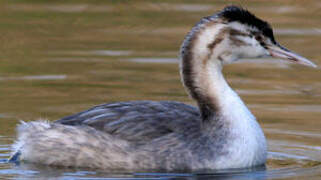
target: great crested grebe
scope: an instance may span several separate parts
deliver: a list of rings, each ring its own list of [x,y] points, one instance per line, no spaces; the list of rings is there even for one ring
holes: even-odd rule
[[[275,41],[271,27],[268,23],[256,17],[248,11],[236,6],[227,6],[221,11],[211,16],[202,18],[192,29],[185,38],[180,53],[180,69],[182,81],[188,93],[198,103],[198,108],[178,102],[168,101],[140,101],[122,102],[100,105],[74,115],[63,118],[53,123],[37,121],[19,124],[17,128],[18,139],[13,146],[14,149],[10,161],[23,161],[50,165],[125,170],[130,171],[141,170],[188,171],[206,169],[242,168],[263,165],[266,161],[267,150],[266,141],[262,130],[254,117],[236,93],[232,90],[223,77],[222,70],[223,65],[244,58],[256,58],[264,56],[269,56],[289,60],[297,63],[315,67],[312,62],[286,49]]]

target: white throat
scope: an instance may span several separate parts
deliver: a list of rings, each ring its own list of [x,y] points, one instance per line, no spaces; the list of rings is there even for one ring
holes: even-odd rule
[[[216,24],[201,30],[197,34],[196,38],[192,36],[184,42],[182,54],[181,69],[183,82],[191,96],[197,101],[203,118],[203,123],[210,123],[205,126],[214,125],[218,119],[224,128],[226,128],[230,136],[225,148],[228,152],[229,156],[223,156],[217,161],[215,166],[221,168],[246,167],[264,163],[266,159],[266,144],[264,135],[260,127],[255,118],[237,94],[227,83],[222,73],[222,68],[223,64],[215,50],[213,52],[208,48],[208,44],[215,41],[220,35],[220,31],[225,25],[215,28]],[[222,49],[218,52],[225,52]],[[224,43],[224,39],[220,42]]]
[[[214,99],[215,103],[218,108],[220,119],[226,126],[228,128],[231,135],[231,139],[226,146],[229,152],[229,157],[222,156],[216,167],[232,167],[249,166],[255,164],[263,164],[266,159],[266,141],[263,132],[255,118],[237,94],[227,83],[222,73],[222,65],[219,60],[210,60],[198,77],[198,81],[205,84],[199,86],[205,88],[203,93],[207,94],[210,100]]]

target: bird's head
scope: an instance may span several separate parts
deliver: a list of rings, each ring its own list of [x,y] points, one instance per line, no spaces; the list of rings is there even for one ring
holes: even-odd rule
[[[192,56],[202,59],[213,59],[221,61],[224,64],[233,62],[242,58],[254,58],[271,56],[272,57],[288,60],[296,63],[314,67],[316,67],[316,65],[307,59],[289,50],[282,46],[275,40],[271,26],[267,22],[260,19],[248,11],[238,6],[227,6],[221,11],[211,16],[202,18],[200,22],[194,26],[190,33],[186,37],[181,50],[182,57],[184,58]]]

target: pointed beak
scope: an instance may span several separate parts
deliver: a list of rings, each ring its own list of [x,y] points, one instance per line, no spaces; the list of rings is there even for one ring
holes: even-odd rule
[[[275,45],[271,45],[267,46],[267,49],[272,57],[284,59],[293,62],[304,65],[316,68],[318,66],[309,60],[293,52],[292,52],[284,47],[278,44]]]

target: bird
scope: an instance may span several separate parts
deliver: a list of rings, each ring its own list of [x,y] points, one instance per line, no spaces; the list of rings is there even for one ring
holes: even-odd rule
[[[265,165],[267,158],[267,145],[265,136],[257,120],[234,90],[229,85],[225,79],[222,72],[224,65],[248,58],[255,58],[258,62],[260,57],[272,57],[286,60],[307,66],[316,67],[313,62],[283,47],[275,40],[271,24],[257,17],[248,10],[240,6],[229,5],[212,15],[201,18],[186,35],[180,49],[179,64],[181,79],[188,95],[196,102],[197,106],[174,101],[150,101],[146,100],[108,103],[99,105],[85,111],[51,122],[42,120],[26,122],[21,122],[17,127],[17,139],[12,146],[13,150],[9,162],[19,162],[34,163],[55,166],[115,170],[122,170],[127,172],[148,171],[163,171],[167,172],[213,170],[240,168],[246,168]]]

